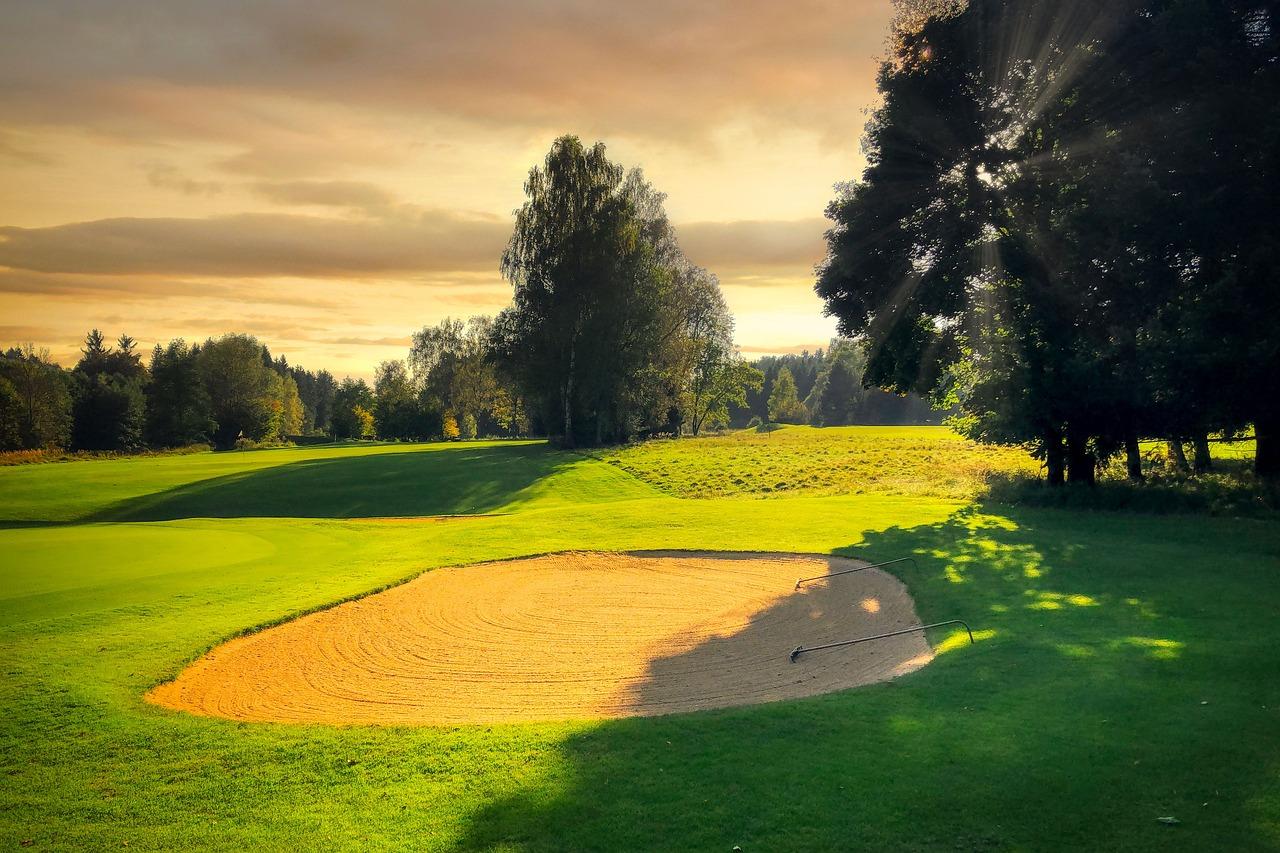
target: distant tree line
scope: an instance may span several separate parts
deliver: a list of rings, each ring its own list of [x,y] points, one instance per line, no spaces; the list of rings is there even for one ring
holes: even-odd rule
[[[865,384],[901,392],[917,391],[958,409],[957,427],[976,440],[1027,444],[1044,460],[1049,484],[1092,483],[1102,460],[1123,454],[1131,480],[1144,478],[1140,439],[1166,440],[1183,467],[1183,442],[1191,441],[1197,467],[1209,466],[1208,435],[1256,432],[1256,472],[1280,478],[1280,191],[1280,11],[1263,0],[1080,0],[974,0],[900,3],[901,21],[877,84],[884,99],[866,126],[867,169],[829,205],[828,253],[816,286],[842,333],[864,341]]]
[[[731,410],[730,425],[740,427],[753,421],[798,424],[808,423],[816,426],[929,424],[942,422],[943,414],[935,410],[927,399],[915,393],[900,394],[862,386],[867,356],[859,342],[848,339],[834,339],[826,350],[778,356],[764,356],[750,363],[764,377],[761,385],[746,391],[743,404]]]
[[[526,434],[530,428],[523,402],[497,368],[490,343],[491,320],[476,317],[465,324],[450,319],[416,334],[409,359],[379,364],[372,389],[362,378],[337,380],[327,371],[314,372],[290,364],[249,335],[231,334],[190,346],[180,338],[154,348],[148,363],[143,360],[133,339],[124,335],[112,346],[96,328],[86,336],[78,363],[67,371],[31,344],[0,354],[0,450],[47,449],[124,452],[208,444],[218,449],[273,443],[309,436],[349,439],[431,440]]]
[[[334,410],[336,386],[329,372],[314,373],[289,365],[283,356],[273,359],[268,349],[251,336],[231,334],[193,346],[180,339],[156,346],[146,364],[131,337],[123,335],[112,346],[96,328],[86,336],[78,363],[66,371],[32,345],[10,349],[0,357],[0,450],[63,448],[75,450],[129,452],[150,448],[172,448],[205,442],[224,449],[244,440],[266,444],[290,436],[327,432]]]

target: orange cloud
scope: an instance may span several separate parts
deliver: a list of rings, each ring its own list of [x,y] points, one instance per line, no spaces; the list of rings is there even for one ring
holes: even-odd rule
[[[0,265],[39,272],[203,276],[259,276],[340,277],[429,270],[495,269],[510,232],[507,222],[434,210],[384,220],[338,219],[282,214],[245,214],[197,219],[165,218],[144,219],[126,218],[100,220],[42,228],[0,227]]]
[[[164,128],[177,137],[201,121],[194,102],[188,110],[124,94],[160,83],[181,89],[350,104],[407,114],[433,113],[502,126],[577,128],[588,134],[603,126],[634,135],[702,139],[709,125],[735,117],[751,117],[766,125],[811,128],[834,140],[848,140],[862,120],[856,108],[870,101],[874,68],[892,11],[888,1],[836,2],[832,0],[739,0],[730,6],[664,0],[638,4],[587,4],[571,1],[428,4],[395,0],[355,4],[291,2],[264,4],[238,0],[209,4],[142,3],[109,5],[92,0],[54,4],[24,4],[9,12],[0,42],[0,78],[25,82],[0,99],[8,115],[34,123],[84,123],[125,133],[132,121],[150,138]],[[274,135],[267,122],[258,121],[260,133]],[[248,168],[255,156],[232,163]]]
[[[388,207],[395,202],[394,195],[373,183],[350,181],[288,181],[284,182],[259,182],[252,185],[252,189],[260,195],[277,204],[340,207],[366,209]]]

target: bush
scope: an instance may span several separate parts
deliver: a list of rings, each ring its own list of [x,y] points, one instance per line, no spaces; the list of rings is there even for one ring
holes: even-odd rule
[[[132,452],[104,451],[74,451],[57,448],[49,448],[0,452],[0,466],[6,466],[52,462],[167,456],[209,452],[211,448],[208,444],[192,444],[173,448],[152,449]]]
[[[245,437],[241,437],[236,440],[234,444],[234,450],[240,451],[278,448],[294,446],[291,441],[276,439],[253,440]]]

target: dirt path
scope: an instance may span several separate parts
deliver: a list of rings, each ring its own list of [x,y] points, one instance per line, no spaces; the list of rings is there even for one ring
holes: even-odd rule
[[[399,725],[485,723],[662,714],[802,697],[892,678],[926,664],[933,655],[923,636],[915,634],[808,655],[789,663],[789,650],[919,624],[907,589],[891,576],[874,569],[793,589],[796,577],[823,574],[860,564],[843,558],[799,555],[647,552],[634,554],[570,553],[432,571],[398,587],[226,643],[147,695],[149,700],[166,707],[240,720]]]

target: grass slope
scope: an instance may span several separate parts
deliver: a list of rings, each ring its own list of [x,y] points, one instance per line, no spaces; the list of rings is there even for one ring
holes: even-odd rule
[[[328,448],[48,465],[0,470],[0,684],[0,840],[9,847],[74,848],[614,850],[618,849],[1127,850],[1280,849],[1280,531],[1268,522],[979,507],[921,494],[742,496],[690,501],[665,495],[614,466],[534,445],[478,444]],[[568,548],[682,548],[835,551],[882,559],[914,553],[920,566],[903,570],[923,619],[967,618],[981,639],[971,648],[947,630],[931,639],[944,651],[932,665],[897,682],[807,700],[656,719],[443,729],[379,729],[240,724],[167,712],[143,703],[141,693],[228,635],[384,586],[431,567]],[[755,451],[718,460],[726,476],[750,477],[759,458]],[[778,478],[811,476],[804,453],[794,453]],[[397,519],[458,512],[500,513],[470,518]],[[702,443],[677,442],[661,453],[699,453]]]
[[[785,493],[828,494],[882,493],[968,499],[979,493],[991,473],[1035,474],[1040,466],[1019,449],[972,444],[944,427],[821,427],[793,426],[769,431],[742,430],[725,435],[673,441],[653,441],[600,453],[597,457],[675,496],[700,498],[750,494],[764,496]]]

